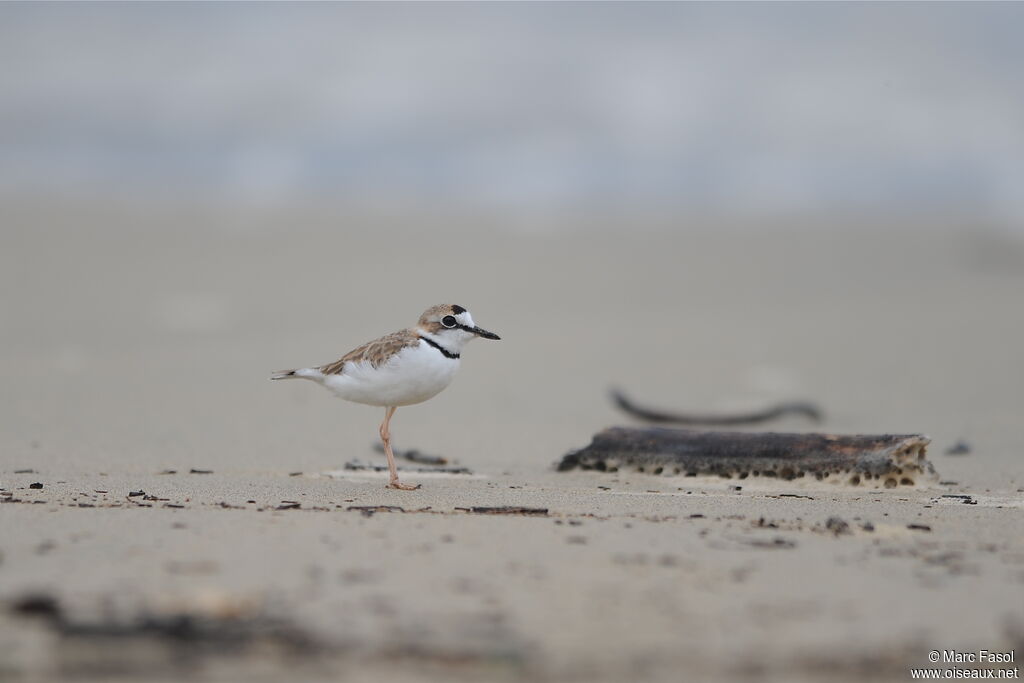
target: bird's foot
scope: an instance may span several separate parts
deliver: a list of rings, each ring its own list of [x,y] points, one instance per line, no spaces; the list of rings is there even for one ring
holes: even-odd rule
[[[386,487],[401,490],[415,490],[420,488],[420,485],[414,485],[404,484],[400,482],[397,479],[390,482]]]

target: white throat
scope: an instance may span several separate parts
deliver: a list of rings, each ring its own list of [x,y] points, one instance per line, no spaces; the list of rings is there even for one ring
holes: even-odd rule
[[[417,330],[419,335],[432,341],[451,354],[461,354],[463,348],[475,335],[459,329],[444,329],[434,333],[428,332],[422,329]]]

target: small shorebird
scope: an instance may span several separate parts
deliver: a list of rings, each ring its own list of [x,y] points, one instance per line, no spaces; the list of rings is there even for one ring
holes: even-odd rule
[[[271,380],[298,378],[316,381],[346,400],[385,408],[385,415],[379,430],[387,458],[390,475],[389,488],[412,490],[419,487],[400,483],[390,441],[389,423],[397,408],[426,401],[448,386],[459,367],[461,350],[467,342],[477,337],[498,340],[500,336],[476,326],[469,311],[459,305],[437,305],[426,310],[414,327],[379,338],[355,349],[336,361],[322,366],[275,372]]]

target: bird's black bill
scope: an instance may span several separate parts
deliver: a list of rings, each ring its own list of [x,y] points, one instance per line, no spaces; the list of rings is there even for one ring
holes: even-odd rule
[[[485,339],[500,340],[500,337],[496,334],[488,331],[476,326],[471,327],[463,325],[462,324],[461,329],[474,334]]]

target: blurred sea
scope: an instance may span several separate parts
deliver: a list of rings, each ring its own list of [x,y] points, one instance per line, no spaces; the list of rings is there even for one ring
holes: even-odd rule
[[[602,212],[666,211],[729,216],[866,213],[956,216],[991,225],[1024,229],[1024,3],[715,3],[492,4],[2,3],[0,15],[0,198],[54,198],[222,203],[253,207],[313,202],[403,211]]]

